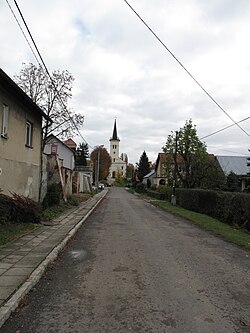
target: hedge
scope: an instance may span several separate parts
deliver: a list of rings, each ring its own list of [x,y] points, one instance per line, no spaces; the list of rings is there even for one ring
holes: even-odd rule
[[[189,210],[208,215],[217,219],[224,223],[246,229],[246,230],[250,231],[250,196],[248,193],[226,192],[208,190],[194,189],[184,189],[176,188],[176,193],[177,205]],[[147,190],[147,194],[152,197],[163,200],[171,201],[172,189],[165,186],[155,191]]]
[[[205,214],[215,218],[227,224],[237,226],[241,228],[244,228],[250,231],[250,195],[246,193],[241,193],[221,192],[204,190],[190,189],[176,189],[177,204],[184,208],[197,212]]]

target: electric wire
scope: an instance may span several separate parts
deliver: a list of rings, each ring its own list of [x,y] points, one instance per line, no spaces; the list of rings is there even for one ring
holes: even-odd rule
[[[36,60],[39,65],[40,63],[35,53],[35,52],[32,47],[23,29],[22,28],[22,27],[18,20],[16,15],[15,15],[14,11],[11,6],[8,0],[6,0],[6,2],[16,21],[26,41],[30,49]]]
[[[33,44],[39,57],[46,72],[51,81],[52,84],[55,91],[58,95],[57,96],[61,103],[61,104],[68,115],[69,119],[74,126],[80,137],[81,137],[85,144],[86,144],[91,148],[93,149],[93,147],[91,147],[82,135],[79,130],[74,120],[70,114],[62,99],[58,93],[57,87],[56,87],[54,82],[47,67],[39,50],[33,37],[29,28],[19,7],[16,0],[14,0],[14,2],[18,11],[27,30]]]
[[[201,140],[209,137],[216,134],[221,132],[225,130],[234,126],[236,125],[234,124],[230,124],[232,125],[229,125],[223,128],[212,133],[200,138]],[[247,117],[237,122],[237,124],[238,124],[247,120],[250,119],[250,117]]]
[[[150,27],[144,20],[137,12],[128,2],[127,0],[123,0],[129,7],[140,20],[154,36],[160,43],[170,54],[176,61],[192,79],[203,91],[217,106],[234,124],[235,125],[249,137],[250,137],[250,134],[245,131],[226,111],[212,96],[199,82],[191,73],[182,63],[167,46]]]

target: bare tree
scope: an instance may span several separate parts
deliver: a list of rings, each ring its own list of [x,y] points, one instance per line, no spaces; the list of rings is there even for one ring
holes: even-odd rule
[[[47,136],[52,133],[58,136],[62,139],[76,134],[77,130],[84,122],[84,115],[73,113],[73,111],[68,108],[68,102],[72,95],[72,85],[75,78],[66,70],[61,71],[57,70],[53,71],[51,75],[52,81],[41,65],[37,66],[31,63],[27,64],[24,63],[20,73],[14,77],[15,81],[19,86],[53,121],[52,125],[47,121],[43,127],[43,143],[42,148],[44,148]]]

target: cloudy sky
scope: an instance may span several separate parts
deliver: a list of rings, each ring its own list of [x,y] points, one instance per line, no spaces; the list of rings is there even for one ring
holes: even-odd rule
[[[45,0],[41,1],[17,0],[28,25],[49,70],[69,70],[75,78],[73,96],[70,105],[75,111],[83,113],[86,119],[80,133],[92,147],[103,144],[108,148],[114,120],[117,116],[118,134],[121,140],[120,152],[126,152],[131,163],[137,162],[144,149],[150,160],[155,161],[170,132],[177,130],[184,125],[186,120],[192,119],[201,138],[232,124],[231,120],[210,100],[147,29],[123,0]],[[130,0],[128,1],[182,63],[224,109],[237,122],[250,116],[250,0]],[[0,3],[0,67],[11,77],[18,73],[23,63],[37,63],[16,22],[5,0]],[[218,155],[247,155],[250,147],[250,138],[235,125],[229,129],[204,139],[209,152]],[[246,132],[250,134],[250,118],[240,124]],[[21,22],[13,0],[8,1]],[[82,142],[81,137],[74,137],[77,142]]]

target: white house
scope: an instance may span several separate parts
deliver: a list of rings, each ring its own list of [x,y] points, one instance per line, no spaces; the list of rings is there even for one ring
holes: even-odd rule
[[[74,170],[75,166],[75,162],[74,151],[70,149],[67,145],[51,133],[46,140],[46,144],[44,149],[44,153],[48,155],[58,155],[58,157],[61,161],[62,165],[61,166],[69,169]]]

